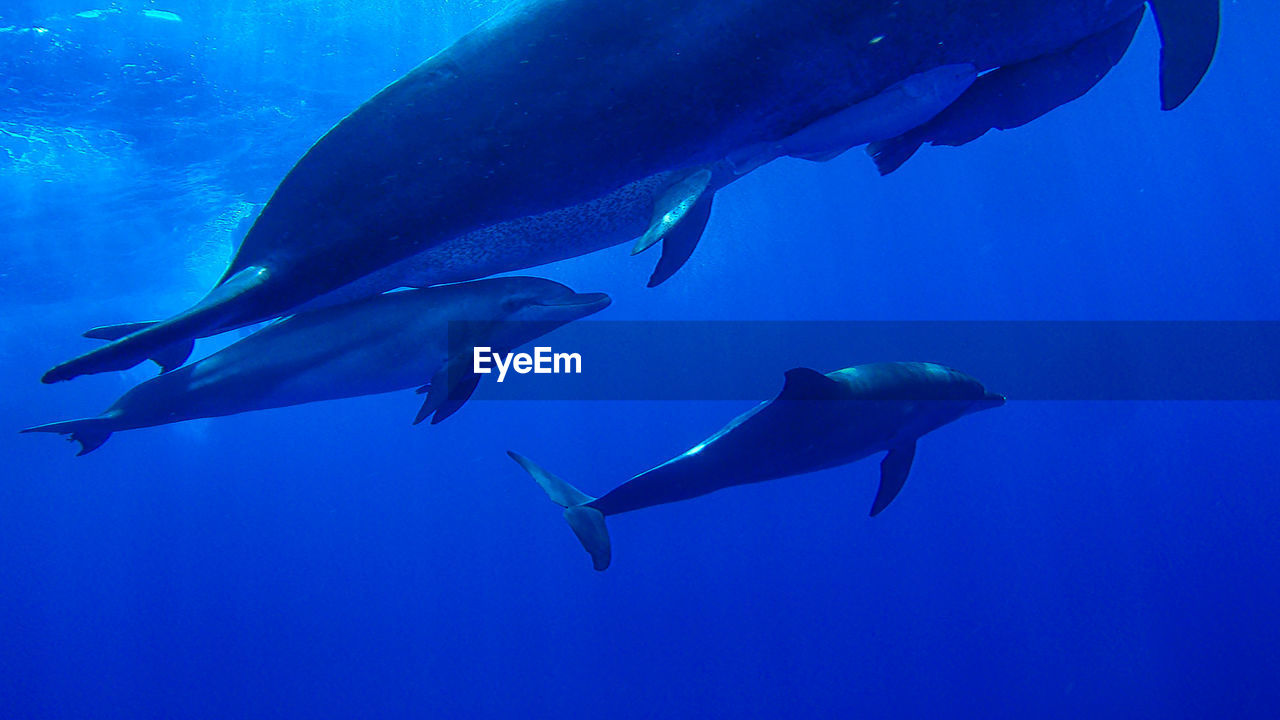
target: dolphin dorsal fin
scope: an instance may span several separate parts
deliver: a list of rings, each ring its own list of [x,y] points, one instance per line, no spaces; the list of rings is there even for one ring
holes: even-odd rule
[[[837,381],[809,368],[799,367],[786,371],[785,376],[785,385],[776,399],[796,401],[829,400],[840,399],[843,395],[843,386]]]
[[[710,170],[703,168],[690,173],[671,185],[655,202],[650,227],[632,248],[631,254],[636,255],[655,244],[675,227],[692,210],[709,186],[712,174]]]
[[[1194,91],[1206,72],[1215,54],[1219,34],[1220,18],[1219,0],[1149,0],[1162,43],[1160,66],[1161,103],[1164,110],[1174,110]]]
[[[874,517],[888,506],[901,490],[908,476],[913,461],[916,448],[916,440],[890,449],[881,462],[881,475],[880,484],[869,515]]]

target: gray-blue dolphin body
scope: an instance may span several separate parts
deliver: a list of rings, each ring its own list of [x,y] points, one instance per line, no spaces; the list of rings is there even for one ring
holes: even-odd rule
[[[860,365],[824,375],[802,367],[787,372],[785,386],[777,397],[741,415],[706,440],[682,454],[627,481],[599,498],[589,496],[517,453],[509,453],[565,511],[566,520],[592,557],[595,570],[607,569],[612,554],[604,517],[696,497],[728,487],[771,480],[844,465],[884,450],[880,486],[870,512],[874,517],[900,492],[910,470],[918,438],[969,413],[1004,405],[1005,397],[987,391],[980,382],[963,373],[934,363],[903,362]]]
[[[489,346],[495,352],[506,353],[562,325],[608,307],[609,296],[598,293],[579,294],[558,283],[534,277],[504,277],[425,289],[389,293],[365,300],[291,316],[190,365],[139,384],[97,417],[53,423],[21,431],[63,433],[82,444],[81,455],[96,449],[117,431],[320,401],[383,393],[420,386],[428,394],[415,423],[432,414],[433,424],[452,414],[469,398],[481,376],[469,372],[474,346]]]
[[[403,285],[415,287],[472,279],[579,255],[639,236],[638,250],[666,238],[655,283],[670,275],[693,250],[716,188],[779,154],[822,160],[858,144],[888,142],[895,163],[921,144],[1015,124],[1071,98],[1052,88],[1087,86],[1098,78],[1096,57],[1073,65],[1077,45],[1136,20],[1149,1],[1164,40],[1161,64],[1163,106],[1173,108],[1194,89],[1215,53],[1219,0],[644,0],[603,5],[597,0],[533,0],[514,4],[368,101],[317,142],[282,181],[217,286],[198,305],[49,370],[46,383],[128,367],[197,337],[327,303],[343,302]],[[970,109],[917,137],[902,137],[955,102]],[[981,98],[1002,98],[988,114],[972,112],[988,104],[964,101],[971,89]]]

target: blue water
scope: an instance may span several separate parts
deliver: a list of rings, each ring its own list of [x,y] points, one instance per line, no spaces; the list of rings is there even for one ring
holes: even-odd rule
[[[956,422],[922,440],[911,479],[889,511],[867,518],[878,472],[875,460],[613,518],[614,567],[596,574],[554,507],[503,452],[516,448],[596,494],[698,442],[750,402],[474,402],[439,427],[409,425],[420,398],[403,393],[127,432],[82,459],[52,437],[0,433],[0,718],[443,717],[1274,717],[1280,714],[1280,445],[1280,402],[1019,402]],[[625,246],[537,271],[582,291],[609,291],[615,302],[599,319],[870,320],[1280,320],[1276,120],[1280,107],[1280,7],[1227,2],[1219,54],[1203,85],[1178,112],[1157,110],[1157,35],[1149,17],[1121,64],[1091,94],[1021,129],[991,134],[962,149],[928,148],[886,179],[857,151],[827,164],[779,160],[719,194],[707,235],[687,267],[660,289],[643,288],[655,256],[629,257]],[[145,368],[42,387],[44,369],[91,346],[76,335],[91,325],[164,316],[196,300],[218,276],[249,221],[296,157],[345,113],[496,9],[495,2],[119,2],[106,7],[64,0],[17,0],[0,7],[0,414],[9,429],[94,413],[153,371]],[[751,364],[751,347],[722,362]]]

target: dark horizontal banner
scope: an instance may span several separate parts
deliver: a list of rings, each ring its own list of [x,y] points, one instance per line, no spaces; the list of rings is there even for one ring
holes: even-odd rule
[[[564,326],[516,349],[529,358],[511,357],[501,383],[499,359],[487,353],[482,363],[491,370],[481,378],[476,399],[525,400],[764,400],[773,397],[782,386],[784,371],[797,366],[827,372],[864,363],[895,361],[929,361],[959,369],[1013,401],[1217,401],[1280,400],[1280,322],[584,322]],[[527,338],[546,328],[508,323],[503,327]],[[459,324],[450,331],[455,340],[467,336]]]

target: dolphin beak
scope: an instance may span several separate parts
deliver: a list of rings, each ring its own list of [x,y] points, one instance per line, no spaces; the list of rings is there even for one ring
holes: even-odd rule
[[[1003,406],[1006,402],[1006,397],[1000,394],[987,391],[982,399],[976,403],[977,409],[982,410],[996,408]]]

